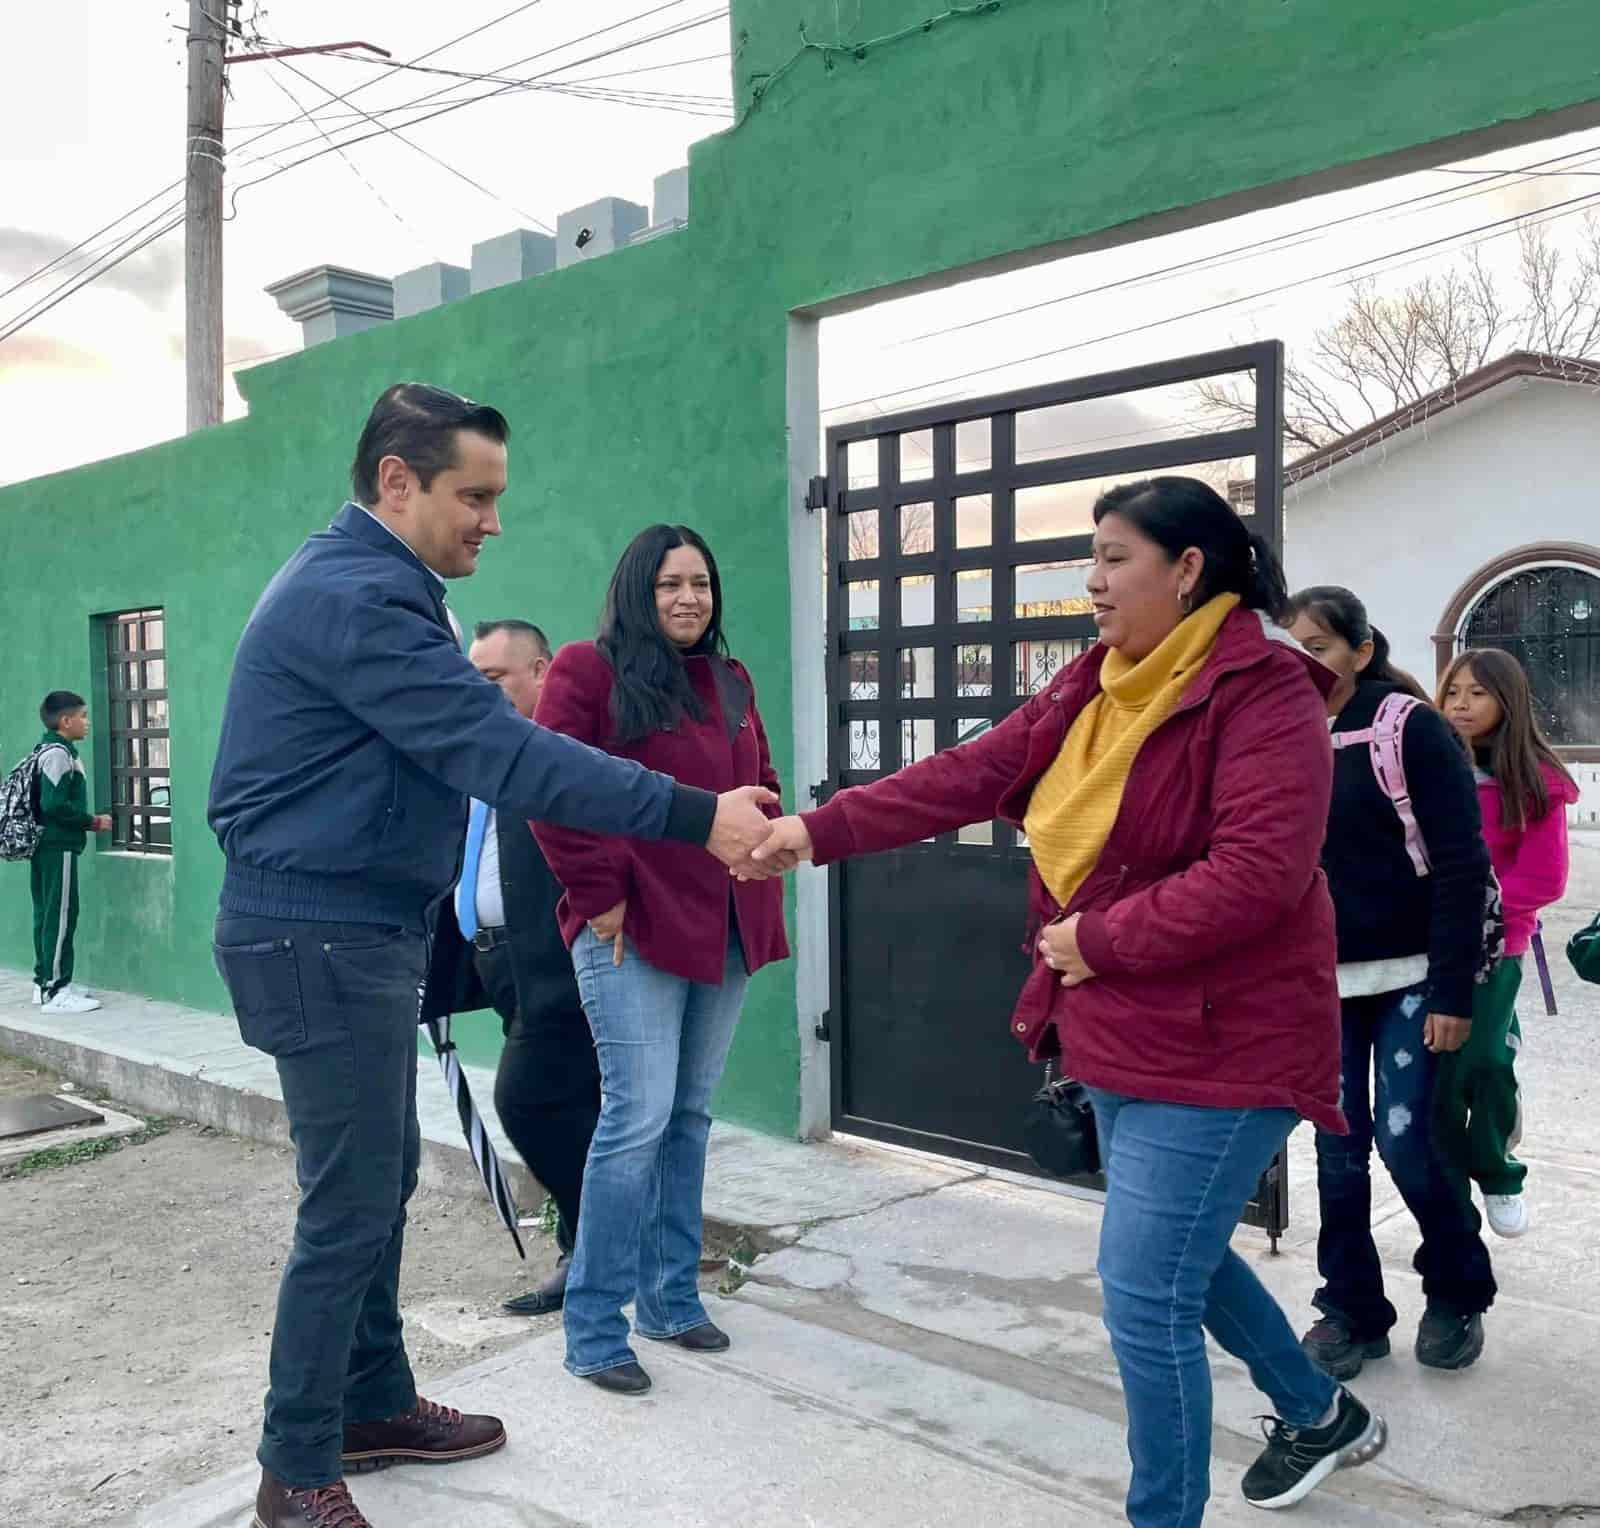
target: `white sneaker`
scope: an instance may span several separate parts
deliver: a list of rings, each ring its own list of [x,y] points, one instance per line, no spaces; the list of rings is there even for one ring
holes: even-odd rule
[[[1484,1203],[1489,1226],[1498,1235],[1504,1238],[1515,1238],[1523,1236],[1530,1228],[1530,1216],[1524,1196],[1519,1193],[1510,1195],[1484,1194]]]
[[[63,989],[48,1001],[42,1004],[42,1012],[50,1014],[83,1014],[100,1009],[101,1005],[98,1000],[76,993],[69,988]]]
[[[43,1001],[43,990],[39,984],[36,983],[32,985],[32,994],[31,1001],[33,1006],[41,1006]]]
[[[93,990],[74,982],[69,982],[67,985],[69,990],[76,995],[88,999],[96,999],[99,995]]]

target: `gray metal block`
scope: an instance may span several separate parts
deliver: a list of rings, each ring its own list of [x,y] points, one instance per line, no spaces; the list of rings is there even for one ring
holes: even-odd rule
[[[689,217],[689,168],[683,165],[655,177],[653,185],[652,222],[655,226],[687,222]]]
[[[472,249],[471,289],[477,293],[549,272],[556,268],[556,241],[554,237],[524,229],[519,229],[475,244]]]
[[[265,288],[283,312],[301,324],[304,347],[356,333],[394,318],[394,284],[385,277],[324,264],[280,280]]]
[[[471,274],[468,268],[439,262],[434,262],[396,276],[394,280],[394,315],[397,319],[409,317],[470,295],[471,289]]]
[[[563,268],[614,251],[646,227],[649,221],[648,210],[643,206],[615,197],[608,197],[561,214],[558,220],[558,266]]]

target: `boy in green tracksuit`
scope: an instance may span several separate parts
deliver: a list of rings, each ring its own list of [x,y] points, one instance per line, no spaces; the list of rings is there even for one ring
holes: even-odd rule
[[[78,857],[86,846],[88,832],[109,831],[111,818],[89,812],[86,775],[75,745],[87,736],[90,724],[85,700],[70,691],[55,691],[47,695],[39,711],[45,730],[39,757],[38,804],[43,833],[31,861],[35,962],[33,999],[51,1013],[86,1013],[101,1007],[96,999],[71,983],[74,956],[73,941],[79,912]]]

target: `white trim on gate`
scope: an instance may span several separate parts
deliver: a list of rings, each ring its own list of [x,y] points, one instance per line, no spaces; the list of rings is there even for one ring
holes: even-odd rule
[[[827,649],[824,550],[826,511],[809,511],[804,507],[810,478],[822,470],[819,386],[819,319],[792,313],[788,320],[787,383],[788,510],[794,811],[810,807],[809,788],[827,777],[828,739],[825,666]],[[802,866],[795,876],[796,932],[794,971],[800,1061],[799,1094],[799,1132],[801,1139],[821,1139],[831,1132],[831,1072],[828,1045],[817,1038],[817,1028],[830,1003],[830,954],[827,873]]]

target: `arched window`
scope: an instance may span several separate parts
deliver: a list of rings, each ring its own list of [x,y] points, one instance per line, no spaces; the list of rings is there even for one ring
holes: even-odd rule
[[[1508,651],[1521,662],[1529,677],[1537,715],[1552,743],[1569,749],[1600,745],[1600,576],[1584,567],[1546,564],[1513,571],[1484,590],[1466,612],[1456,634],[1456,650],[1487,646]]]

